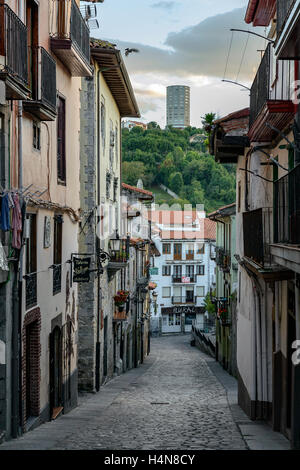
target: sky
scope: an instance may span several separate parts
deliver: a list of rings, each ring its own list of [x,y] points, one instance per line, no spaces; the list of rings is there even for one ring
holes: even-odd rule
[[[261,58],[260,50],[266,48],[266,41],[246,33],[230,32],[230,28],[254,30],[244,22],[247,0],[105,0],[97,5],[98,29],[91,29],[91,36],[113,42],[122,53],[133,86],[143,122],[156,121],[164,128],[166,124],[166,86],[180,84],[191,86],[191,125],[201,127],[201,118],[205,113],[214,112],[220,117],[249,105],[249,92],[239,86],[221,82],[223,78],[236,81],[250,87]],[[124,52],[127,47],[139,48],[140,53],[132,53],[126,58]],[[255,28],[255,32],[266,34],[263,28]]]

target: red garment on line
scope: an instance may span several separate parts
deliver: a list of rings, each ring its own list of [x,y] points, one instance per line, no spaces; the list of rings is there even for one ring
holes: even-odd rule
[[[12,210],[12,228],[13,232],[12,243],[12,247],[17,249],[21,249],[21,243],[22,221],[22,216],[18,194],[15,194],[13,198],[14,206]]]

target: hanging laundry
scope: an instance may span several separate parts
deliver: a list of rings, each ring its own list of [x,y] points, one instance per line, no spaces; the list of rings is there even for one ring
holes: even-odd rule
[[[13,197],[14,207],[12,210],[12,226],[13,232],[12,243],[12,247],[17,249],[21,249],[21,244],[22,222],[22,216],[18,194],[15,194],[14,199]]]
[[[8,193],[8,200],[9,208],[13,208],[14,206],[13,198],[11,193]]]
[[[6,255],[2,244],[0,239],[0,270],[5,271],[9,271],[9,269]]]
[[[0,216],[0,229],[4,230],[2,231],[6,231],[10,230],[10,214],[9,201],[8,194],[6,194],[6,195],[2,197],[1,211]]]

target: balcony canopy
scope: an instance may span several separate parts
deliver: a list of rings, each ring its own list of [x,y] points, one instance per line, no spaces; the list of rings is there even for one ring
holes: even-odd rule
[[[249,128],[249,108],[246,108],[230,114],[221,119],[215,121],[213,130],[210,141],[210,153],[215,156],[215,160],[220,163],[237,163],[238,156],[244,154],[245,147],[249,146],[249,141],[247,135]]]

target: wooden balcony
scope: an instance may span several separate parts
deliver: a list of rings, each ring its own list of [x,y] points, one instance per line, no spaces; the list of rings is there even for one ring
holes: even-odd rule
[[[52,9],[50,17],[51,33],[50,45],[52,50],[55,54],[67,68],[72,76],[78,76],[83,77],[92,75],[92,69],[90,63],[90,40],[89,29],[82,16],[79,8],[74,0],[52,0]]]
[[[300,60],[300,46],[299,42],[300,26],[300,0],[277,0],[277,38],[275,46],[275,52],[279,59]]]
[[[288,86],[284,91],[281,86],[277,86],[271,87],[271,44],[269,44],[266,50],[251,88],[250,99],[250,122],[248,135],[251,142],[262,142],[269,143],[278,136],[277,132],[270,128],[267,124],[279,130],[284,130],[287,125],[293,120],[295,110],[294,105],[290,98],[291,91]],[[282,83],[284,79],[285,69],[280,66],[280,76],[275,80],[279,83]]]
[[[0,80],[4,81],[6,86],[6,100],[20,100],[25,99],[30,96],[30,91],[28,87],[28,59],[27,36],[27,28],[15,13],[5,4],[0,4]]]
[[[215,156],[215,160],[219,163],[228,164],[236,164],[240,155],[244,155],[245,148],[250,146],[249,139],[247,135],[249,130],[249,116],[250,110],[246,108],[230,114],[216,121],[215,120],[213,131],[210,138],[210,153]]]
[[[53,121],[56,117],[56,102],[57,98],[56,83],[56,63],[43,47],[36,48],[32,48],[30,52],[31,53],[32,73],[31,93],[32,99],[23,102],[23,107],[25,111],[42,121]]]

